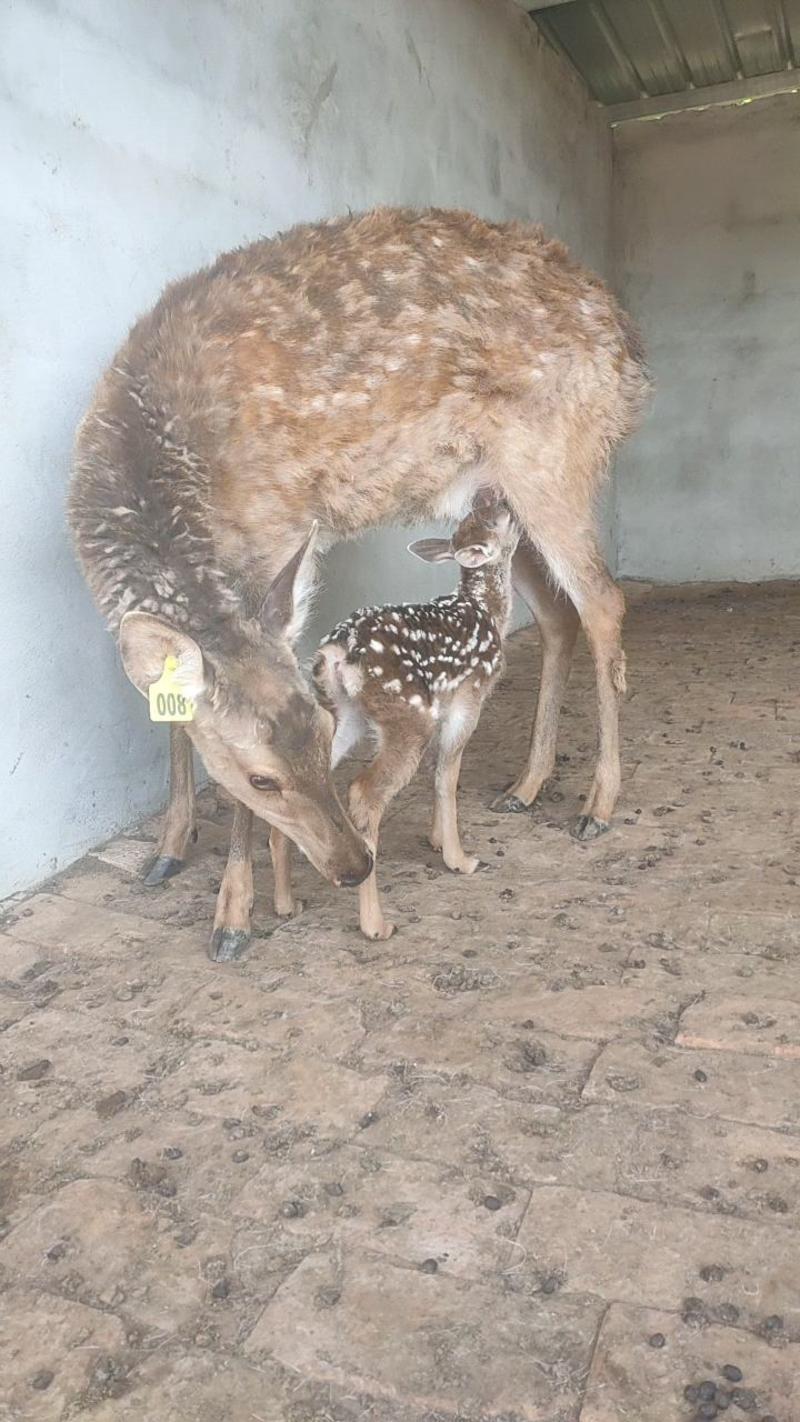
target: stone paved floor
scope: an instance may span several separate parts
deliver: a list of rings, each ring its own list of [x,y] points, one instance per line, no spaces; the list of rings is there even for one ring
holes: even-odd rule
[[[356,935],[355,896],[336,892],[303,867],[304,916],[273,931],[264,854],[259,863],[258,938],[243,965],[213,966],[204,954],[224,852],[227,811],[205,795],[199,845],[184,876],[153,892],[136,875],[152,846],[154,823],[97,851],[39,893],[8,905],[0,950],[2,1225],[0,1418],[134,1422],[415,1422],[440,1417],[566,1422],[686,1422],[698,1413],[683,1389],[736,1366],[745,1374],[729,1417],[800,1419],[800,1039],[798,590],[776,587],[640,597],[627,624],[631,692],[624,715],[625,792],[611,833],[586,846],[565,834],[588,784],[594,739],[590,669],[582,653],[570,688],[558,778],[535,814],[497,817],[486,806],[521,761],[529,720],[534,632],[513,641],[510,671],[467,755],[462,796],[465,839],[491,866],[468,882],[449,875],[420,839],[429,814],[426,776],[408,790],[386,828],[381,874],[399,931],[388,944],[370,945]]]

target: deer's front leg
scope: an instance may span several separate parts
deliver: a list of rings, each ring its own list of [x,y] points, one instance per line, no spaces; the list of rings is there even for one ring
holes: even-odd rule
[[[170,758],[169,801],[162,828],[158,849],[154,860],[150,862],[144,876],[144,883],[149,887],[157,886],[180,872],[184,865],[186,850],[189,841],[195,842],[197,838],[195,793],[192,746],[189,736],[181,725],[171,724],[170,729]]]
[[[269,844],[274,876],[273,902],[275,914],[281,917],[295,917],[301,913],[305,905],[294,897],[291,874],[291,840],[273,825],[270,831]]]
[[[368,771],[351,784],[349,799],[350,816],[355,826],[363,835],[372,852],[374,861],[371,873],[359,887],[359,925],[364,936],[372,940],[387,940],[394,932],[396,926],[384,917],[377,882],[377,852],[380,823],[388,801],[375,796],[376,784],[370,781],[370,772]]]
[[[380,823],[390,803],[411,779],[416,771],[433,731],[433,722],[430,714],[403,705],[393,706],[389,715],[381,722],[378,715],[372,714],[383,730],[383,747],[373,763],[352,784],[350,790],[350,815],[355,826],[365,837],[375,859],[372,872],[359,888],[359,911],[361,932],[369,939],[388,939],[395,930],[395,925],[385,919],[380,900],[377,883],[377,854]]]
[[[236,801],[232,828],[229,854],[217,901],[214,926],[208,954],[214,962],[233,961],[241,957],[250,942],[253,899],[252,838],[254,813]]]

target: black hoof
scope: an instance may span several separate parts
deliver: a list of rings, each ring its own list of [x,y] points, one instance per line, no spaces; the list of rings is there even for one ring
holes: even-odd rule
[[[184,860],[169,856],[157,856],[151,864],[143,880],[144,884],[149,887],[157,886],[181,872],[184,866]]]
[[[601,821],[591,816],[584,815],[579,818],[572,832],[574,838],[580,841],[589,841],[608,831],[609,827],[608,822]]]
[[[493,801],[491,807],[495,812],[519,814],[528,812],[532,807],[524,803],[518,796],[510,794],[503,794]]]
[[[213,962],[226,962],[235,961],[242,957],[249,946],[251,939],[251,934],[247,930],[221,929],[214,930],[209,946],[208,955]]]

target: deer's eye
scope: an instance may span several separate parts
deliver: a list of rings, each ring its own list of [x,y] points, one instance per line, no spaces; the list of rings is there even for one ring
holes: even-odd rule
[[[255,789],[259,791],[277,793],[281,793],[281,786],[278,781],[271,777],[254,774],[249,777],[250,785]]]

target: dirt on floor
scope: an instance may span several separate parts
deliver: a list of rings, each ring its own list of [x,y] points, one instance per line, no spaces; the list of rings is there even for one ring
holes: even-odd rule
[[[707,1417],[800,1420],[800,1035],[798,590],[778,586],[639,594],[626,622],[631,691],[624,711],[624,789],[611,832],[589,845],[568,836],[591,778],[595,736],[591,666],[580,653],[565,709],[558,774],[533,813],[494,815],[488,803],[518,769],[526,749],[535,683],[535,631],[512,639],[509,672],[466,755],[460,802],[465,844],[489,863],[470,880],[450,875],[427,844],[430,778],[422,773],[386,822],[379,871],[397,935],[378,945],[358,936],[355,894],[334,891],[305,864],[297,870],[306,912],[286,924],[272,918],[264,833],[258,863],[257,934],[246,962],[216,966],[205,955],[226,846],[229,809],[204,793],[199,842],[183,875],[152,891],[139,880],[158,828],[154,821],[98,850],[35,895],[8,903],[0,943],[1,1173],[0,1418],[38,1422],[79,1417],[98,1422],[415,1422],[443,1418],[539,1422],[684,1422]]]

